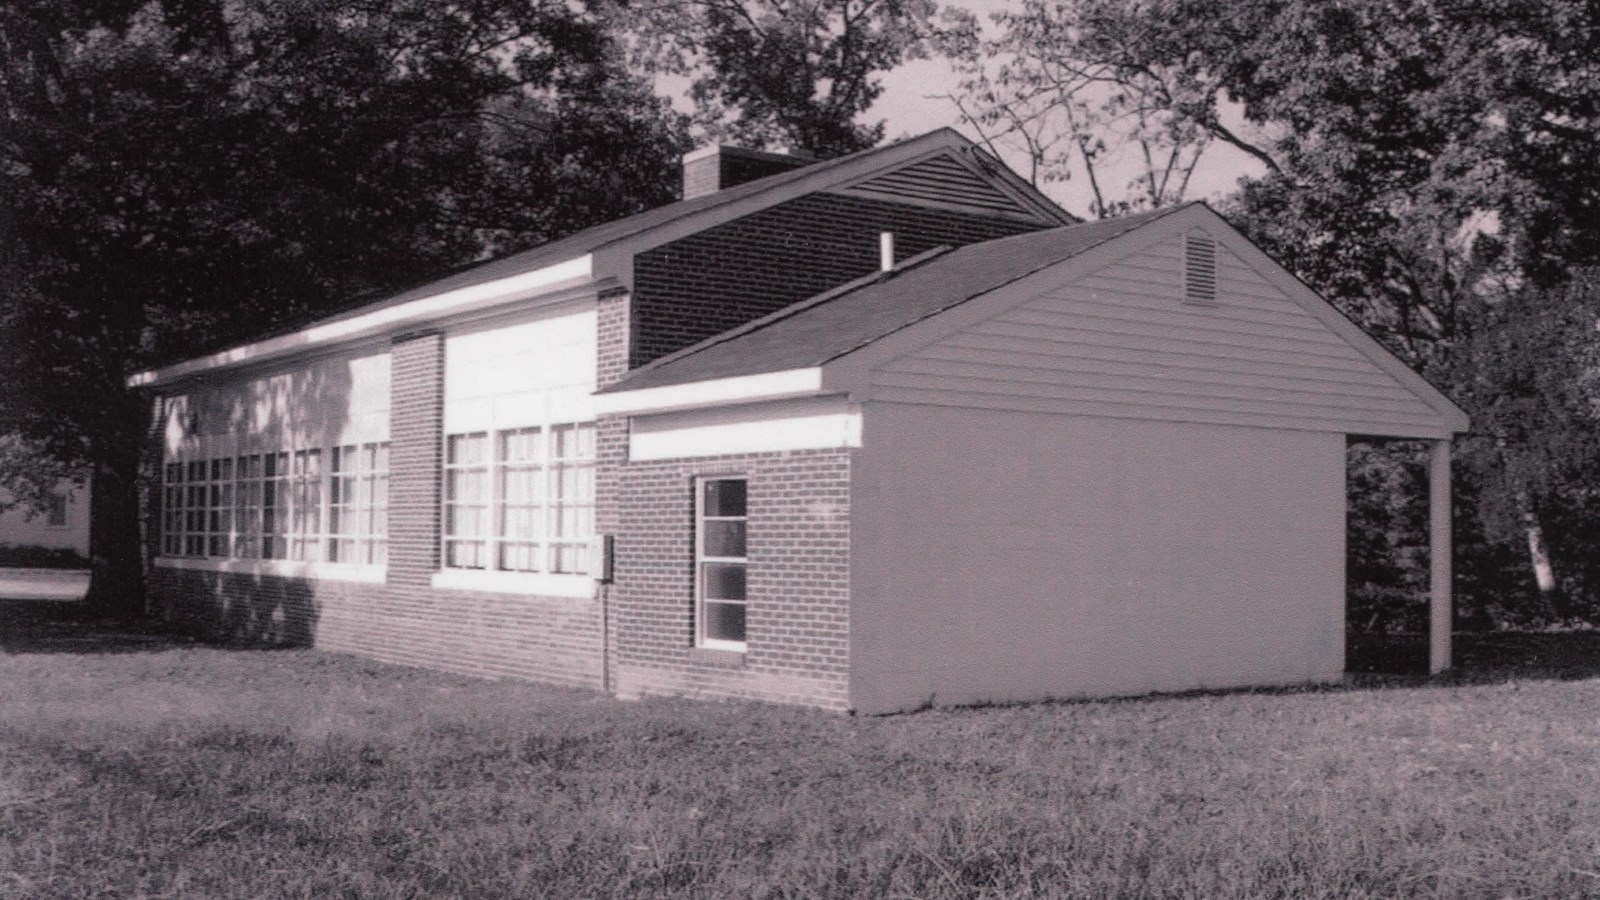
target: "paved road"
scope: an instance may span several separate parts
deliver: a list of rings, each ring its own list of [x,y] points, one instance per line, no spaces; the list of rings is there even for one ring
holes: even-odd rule
[[[82,570],[0,568],[0,599],[29,600],[81,600],[89,584],[89,571]]]

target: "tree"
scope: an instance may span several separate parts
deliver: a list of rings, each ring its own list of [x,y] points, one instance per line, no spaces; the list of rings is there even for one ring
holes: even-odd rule
[[[1198,152],[1221,141],[1260,161],[1266,174],[1248,180],[1223,211],[1238,227],[1410,363],[1439,382],[1475,388],[1458,392],[1482,427],[1502,427],[1506,443],[1465,441],[1459,456],[1483,493],[1468,504],[1485,516],[1485,538],[1506,541],[1504,522],[1519,522],[1529,550],[1523,556],[1541,588],[1555,589],[1568,534],[1600,531],[1592,506],[1554,508],[1540,501],[1533,470],[1562,482],[1562,494],[1575,495],[1575,470],[1552,462],[1574,449],[1566,435],[1578,420],[1546,406],[1559,402],[1549,391],[1527,396],[1549,427],[1509,429],[1499,396],[1516,395],[1528,366],[1509,354],[1487,352],[1476,329],[1501,336],[1542,320],[1574,273],[1594,265],[1600,252],[1600,186],[1591,175],[1600,165],[1600,12],[1583,0],[1429,0],[1398,5],[1377,0],[1236,0],[1222,7],[1208,0],[1032,0],[1001,20],[1000,48],[1016,57],[978,98],[977,121],[1007,124],[1003,109],[1015,99],[1043,107],[1054,97],[1069,105],[1096,91],[1147,112],[1120,140],[1149,141],[1143,122],[1162,124],[1156,145]],[[1026,119],[1019,125],[1103,152],[1083,121]],[[1233,104],[1248,129],[1228,127],[1227,104]],[[1165,202],[1169,196],[1147,191],[1132,202]],[[1527,467],[1513,459],[1543,460]]]
[[[936,6],[933,0],[689,0],[655,3],[646,1],[616,6],[618,17],[638,38],[638,57],[653,71],[690,77],[697,123],[712,139],[731,140],[749,146],[784,146],[822,159],[875,146],[883,138],[884,123],[863,124],[856,121],[884,91],[877,75],[926,53]]]
[[[0,338],[8,349],[0,379],[10,387],[0,408],[0,431],[21,436],[58,466],[91,473],[93,598],[109,608],[138,603],[140,550],[135,489],[150,410],[123,385],[126,374],[340,306],[351,297],[413,283],[492,252],[515,250],[670,199],[683,126],[655,97],[621,71],[619,54],[596,22],[556,2],[488,0],[465,7],[443,7],[420,0],[173,0],[145,3],[86,0],[13,0],[0,9]]]
[[[1214,80],[1182,65],[1184,54],[1166,44],[1185,38],[1163,23],[1103,4],[1052,4],[1037,0],[1026,0],[1018,10],[995,14],[1000,36],[984,41],[976,17],[966,10],[949,9],[941,47],[962,76],[959,94],[946,95],[967,123],[997,155],[1003,147],[1020,152],[1028,162],[1028,178],[1036,185],[1083,176],[1091,192],[1090,217],[1114,216],[1182,201],[1196,166],[1215,136],[1196,114],[1216,100],[1219,88]],[[1113,172],[1135,173],[1119,185]],[[1215,109],[1208,110],[1207,120],[1216,122]]]
[[[1500,614],[1517,620],[1600,621],[1600,554],[1592,537],[1600,531],[1600,272],[1586,268],[1558,287],[1523,291],[1484,308],[1452,359],[1453,393],[1473,411],[1476,423],[1463,448],[1464,476],[1474,485],[1486,538],[1500,545],[1525,547],[1532,577],[1494,579],[1523,601]]]

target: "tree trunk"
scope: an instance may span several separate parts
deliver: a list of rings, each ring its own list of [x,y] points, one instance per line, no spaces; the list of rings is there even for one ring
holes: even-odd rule
[[[1564,614],[1556,588],[1556,579],[1541,524],[1526,493],[1519,492],[1517,499],[1520,506],[1528,547],[1530,563],[1532,568],[1542,611],[1552,620],[1560,620]]]
[[[121,432],[96,443],[95,461],[91,475],[90,530],[91,579],[86,601],[94,612],[120,618],[138,617],[145,613],[144,582],[144,544],[140,518],[140,491],[141,435],[145,411],[136,395],[113,399],[129,406],[128,417],[136,427],[115,430]]]

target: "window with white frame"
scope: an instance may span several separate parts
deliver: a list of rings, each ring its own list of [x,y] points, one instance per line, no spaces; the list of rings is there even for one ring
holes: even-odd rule
[[[291,499],[290,558],[297,561],[314,561],[322,558],[322,474],[320,449],[294,450]]]
[[[444,556],[446,568],[584,575],[590,572],[589,552],[594,528],[595,433],[592,423],[570,423],[545,428],[529,427],[449,435],[446,444],[444,499]]]
[[[231,551],[234,522],[233,508],[234,502],[234,462],[230,456],[210,460],[209,500],[207,510],[206,534],[207,538],[207,556],[227,557]]]
[[[588,557],[594,529],[595,428],[591,425],[574,424],[552,427],[550,438],[550,463],[548,477],[549,571],[557,573],[586,574],[590,569]]]
[[[544,432],[541,428],[519,428],[500,432],[498,440],[499,490],[500,505],[497,528],[498,546],[498,568],[509,571],[533,572],[539,570],[539,548],[545,534],[541,517],[545,489],[542,448]]]
[[[444,550],[445,566],[453,568],[482,569],[488,565],[488,524],[490,508],[488,434],[484,432],[448,436],[446,449],[444,497]]]
[[[46,526],[50,528],[65,528],[67,524],[67,517],[68,495],[62,491],[55,491],[49,496],[46,514]]]
[[[208,486],[205,460],[191,460],[186,463],[185,495],[184,508],[185,514],[183,548],[183,556],[205,556],[205,551]]]
[[[289,514],[291,489],[291,454],[287,452],[263,453],[262,496],[262,559],[287,559],[290,524]]]
[[[376,442],[333,447],[331,471],[324,472],[322,448],[166,462],[162,490],[161,553],[168,556],[343,562],[382,565],[387,559],[388,443]]]
[[[236,463],[235,513],[233,557],[249,559],[260,558],[262,551],[262,523],[263,473],[261,454],[250,454],[237,457]]]
[[[378,564],[387,561],[388,443],[347,444],[332,448],[330,456],[328,509],[328,561],[368,564]]]
[[[718,649],[744,650],[746,646],[748,485],[746,479],[738,477],[705,477],[696,482],[695,578],[697,643],[701,646]]]

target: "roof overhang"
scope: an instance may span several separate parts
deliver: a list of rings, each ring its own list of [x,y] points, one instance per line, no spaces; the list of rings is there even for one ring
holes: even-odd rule
[[[325,321],[294,332],[130,376],[126,382],[129,387],[141,388],[158,386],[215,370],[265,363],[427,325],[443,319],[478,315],[510,303],[544,299],[555,302],[576,293],[594,289],[593,256],[585,255],[502,279],[457,289],[395,305]]]
[[[596,414],[637,414],[665,412],[782,399],[816,396],[824,393],[821,367],[810,367],[616,392],[595,394],[594,399]]]

